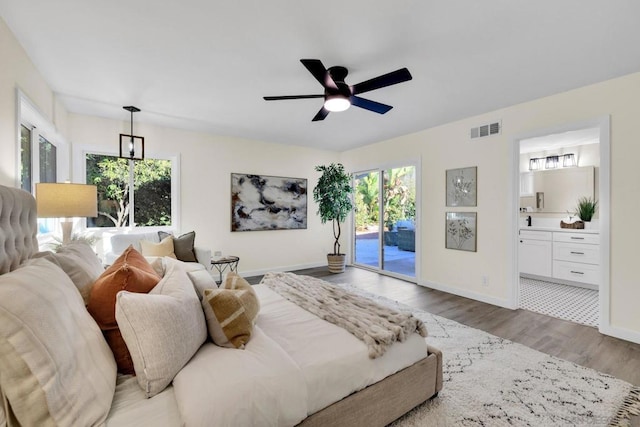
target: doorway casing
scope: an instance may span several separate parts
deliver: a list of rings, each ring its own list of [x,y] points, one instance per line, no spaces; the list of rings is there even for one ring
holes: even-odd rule
[[[604,334],[626,339],[611,328],[610,321],[610,172],[610,117],[609,115],[583,121],[559,125],[554,127],[535,130],[529,133],[519,135],[515,137],[510,145],[510,187],[511,195],[509,204],[510,232],[506,234],[509,241],[506,247],[511,247],[507,276],[511,278],[512,284],[508,290],[508,301],[512,309],[518,308],[519,296],[518,242],[519,226],[519,210],[520,188],[519,183],[520,175],[520,144],[522,140],[589,128],[599,128],[599,147],[600,161],[599,184],[599,203],[600,259],[601,273],[599,291],[599,302],[600,314],[599,331]]]

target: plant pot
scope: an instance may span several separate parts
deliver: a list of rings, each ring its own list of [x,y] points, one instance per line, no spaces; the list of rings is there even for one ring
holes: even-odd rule
[[[329,272],[334,273],[341,273],[345,271],[346,261],[346,254],[328,254],[327,257]]]

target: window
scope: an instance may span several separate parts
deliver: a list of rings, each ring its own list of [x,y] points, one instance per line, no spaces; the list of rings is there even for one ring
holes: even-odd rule
[[[61,182],[68,179],[67,143],[55,127],[29,100],[22,92],[18,90],[19,106],[19,139],[18,143],[20,156],[17,177],[20,187],[26,191],[33,192],[35,188],[35,184],[41,182]],[[58,176],[61,171],[63,176]]]
[[[20,185],[23,190],[31,192],[36,182],[57,182],[57,147],[44,137],[38,133],[36,128],[21,123],[20,130],[21,130],[20,139]],[[37,161],[38,169],[38,174],[34,174],[34,164],[37,160],[33,158],[33,138],[37,136],[38,140],[37,149],[38,156]]]
[[[86,184],[95,184],[98,188],[98,218],[88,218],[87,227],[125,227],[136,226],[141,227],[164,226],[171,226],[175,221],[175,199],[173,192],[176,169],[174,161],[166,159],[146,159],[139,161],[132,161],[111,155],[92,153],[85,153]]]
[[[39,136],[39,182],[55,183],[57,178],[57,147],[42,136]]]

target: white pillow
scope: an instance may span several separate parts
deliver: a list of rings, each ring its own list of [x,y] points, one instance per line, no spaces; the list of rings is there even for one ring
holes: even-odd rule
[[[150,264],[154,270],[160,277],[164,277],[166,267],[164,261],[165,257],[159,257],[145,256],[145,258]],[[191,262],[181,262],[180,266],[184,271],[188,273],[197,272],[203,271],[209,273],[209,271],[202,264]]]
[[[73,242],[62,246],[57,253],[49,252],[40,252],[33,257],[42,257],[51,261],[59,265],[62,269],[71,279],[81,294],[86,305],[88,303],[90,294],[94,283],[104,271],[103,265],[91,247],[86,242]]]
[[[202,300],[204,294],[204,290],[209,289],[217,289],[218,286],[214,279],[211,275],[210,272],[205,269],[187,272],[188,276],[189,277],[200,300]]]
[[[164,277],[148,294],[134,293],[122,291],[117,294],[115,316],[122,335],[131,354],[137,379],[139,384],[148,397],[152,397],[166,388],[180,370],[196,352],[207,338],[207,328],[201,306],[192,284],[186,273],[180,266],[181,262],[165,257],[166,270]]]
[[[0,390],[0,427],[6,427],[7,423],[4,408],[5,402],[6,404],[1,388]]]
[[[116,366],[114,358],[99,328],[87,311],[80,295],[71,280],[58,266],[44,259],[27,261],[21,268],[0,277],[0,364],[2,371],[0,378],[0,389],[9,402],[13,413],[20,425],[99,425],[104,423],[109,411],[115,390],[116,380]]]

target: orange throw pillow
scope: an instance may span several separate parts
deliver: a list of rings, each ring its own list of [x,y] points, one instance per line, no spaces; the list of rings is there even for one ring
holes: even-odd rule
[[[139,293],[148,293],[161,279],[144,257],[130,245],[123,253],[94,283],[87,308],[101,329],[109,346],[114,354],[117,363],[118,371],[124,374],[134,374],[133,362],[128,349],[120,333],[115,316],[116,294],[123,290]]]

